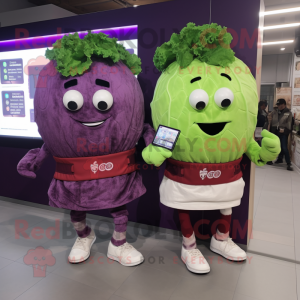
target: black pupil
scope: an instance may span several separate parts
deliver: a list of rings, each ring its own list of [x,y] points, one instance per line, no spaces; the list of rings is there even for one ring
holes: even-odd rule
[[[76,102],[74,101],[69,101],[68,104],[68,108],[71,110],[77,110],[78,106]]]
[[[200,110],[204,109],[206,105],[205,102],[201,101],[197,103],[196,106],[197,109]]]
[[[221,102],[221,106],[223,107],[227,107],[231,104],[231,100],[229,99],[225,99]]]
[[[98,104],[98,109],[101,110],[106,110],[108,106],[106,102],[104,101],[100,101]]]

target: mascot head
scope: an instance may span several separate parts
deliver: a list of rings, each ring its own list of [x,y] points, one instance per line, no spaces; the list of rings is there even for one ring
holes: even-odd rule
[[[144,119],[144,105],[143,96],[138,82],[135,76],[141,72],[141,60],[134,54],[130,54],[122,45],[117,43],[117,39],[108,37],[104,33],[94,34],[89,32],[82,40],[77,33],[66,36],[56,42],[51,50],[47,49],[46,56],[51,61],[40,74],[34,99],[35,117],[39,132],[48,148],[54,156],[64,157],[96,156],[124,151],[134,147],[142,131]]]

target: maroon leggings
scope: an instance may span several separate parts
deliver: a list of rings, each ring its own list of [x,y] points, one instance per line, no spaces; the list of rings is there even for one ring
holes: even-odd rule
[[[77,233],[79,237],[84,238],[88,236],[91,232],[91,228],[90,227],[86,225],[86,211],[77,211],[71,210],[70,214],[71,218],[71,222],[72,222]],[[112,216],[114,221],[115,227],[115,231],[118,232],[126,232],[128,219],[128,211],[126,208],[126,205],[110,209],[110,213]],[[115,241],[112,237],[112,243],[118,246],[125,243],[127,239],[120,241]]]
[[[181,226],[181,231],[183,236],[188,238],[193,235],[194,230],[190,220],[189,210],[178,210],[179,218]],[[230,228],[231,219],[231,215],[224,215],[220,213],[220,217],[219,221],[220,221],[217,228],[218,229],[220,233],[228,233]]]

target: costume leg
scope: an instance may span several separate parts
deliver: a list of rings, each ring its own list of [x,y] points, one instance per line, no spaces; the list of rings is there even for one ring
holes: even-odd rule
[[[73,246],[69,255],[68,259],[70,263],[79,263],[84,261],[88,259],[90,255],[91,248],[96,239],[95,233],[90,227],[86,225],[86,212],[82,211],[73,211],[73,209],[70,213],[72,223],[77,233],[78,237],[75,242]]]
[[[178,210],[178,213],[181,226],[181,230],[183,237],[183,247],[188,250],[192,249],[196,249],[196,241],[193,229],[193,227],[191,224],[189,213],[189,211],[183,210]]]
[[[86,225],[86,212],[84,211],[75,211],[71,210],[70,214],[71,218],[71,223],[72,221],[75,230],[80,238],[84,238],[88,236],[91,232],[91,228],[90,227]]]
[[[179,218],[181,226],[181,231],[183,236],[183,240],[181,252],[181,260],[185,263],[188,270],[194,273],[206,273],[210,272],[210,267],[206,260],[202,254],[197,248],[195,236],[192,225],[190,220],[189,211],[183,210],[178,210]]]
[[[128,218],[128,210],[127,210],[125,205],[123,205],[123,206],[115,208],[110,209],[110,212],[114,220],[115,228],[111,241],[114,246],[120,246],[126,243],[126,234]]]
[[[231,224],[232,208],[227,208],[229,209],[224,209],[220,210],[221,214],[220,221],[218,225],[216,234],[211,238],[210,249],[214,252],[220,255],[229,260],[237,261],[241,261],[246,260],[247,256],[244,250],[242,250],[239,246],[235,244],[229,236],[230,224]]]
[[[221,215],[220,219],[220,223],[218,225],[216,235],[216,239],[219,240],[227,240],[229,236],[230,225],[231,223],[232,209],[230,208],[226,209],[224,209],[220,210]]]
[[[107,256],[111,259],[116,261],[125,266],[134,266],[139,264],[143,262],[144,258],[142,254],[138,251],[131,245],[126,242],[126,234],[128,218],[128,213],[127,209],[125,205],[119,207],[110,209],[110,212],[114,219],[115,229],[112,237],[108,247],[108,251]]]

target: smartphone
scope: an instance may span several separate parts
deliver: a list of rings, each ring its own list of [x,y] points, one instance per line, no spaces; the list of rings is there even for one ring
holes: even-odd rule
[[[165,148],[171,151],[173,150],[175,146],[179,136],[180,132],[180,130],[161,125],[159,125],[156,134],[152,143],[153,145]]]

